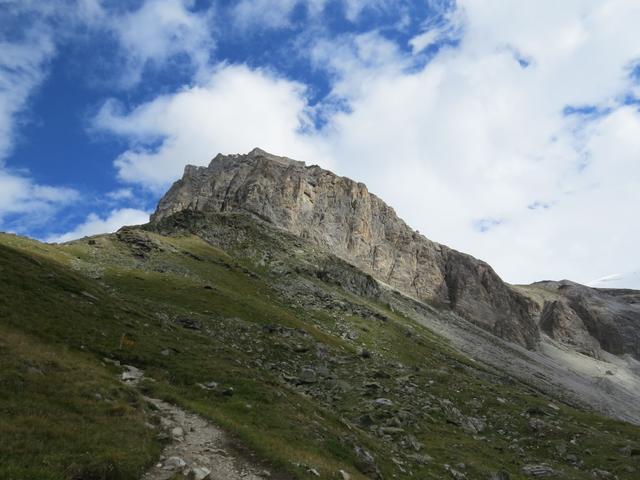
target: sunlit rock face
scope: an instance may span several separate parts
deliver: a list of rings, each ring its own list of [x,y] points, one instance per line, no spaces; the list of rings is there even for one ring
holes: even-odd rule
[[[503,282],[489,265],[472,257],[431,241],[412,229],[382,200],[368,191],[366,185],[334,174],[317,166],[308,166],[302,162],[269,154],[258,148],[245,155],[217,155],[207,167],[186,166],[183,178],[175,183],[159,203],[151,221],[157,222],[175,213],[186,210],[217,213],[247,213],[327,249],[392,287],[415,299],[437,305],[449,307],[466,318],[501,337],[533,349],[539,340],[536,319],[539,313],[538,306]]]

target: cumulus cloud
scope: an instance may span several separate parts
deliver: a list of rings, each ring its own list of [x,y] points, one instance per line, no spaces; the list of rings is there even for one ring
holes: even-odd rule
[[[213,13],[212,9],[197,13],[191,10],[195,3],[193,0],[146,0],[138,9],[118,15],[102,12],[102,20],[104,27],[114,32],[119,43],[127,66],[122,79],[128,87],[140,81],[144,68],[149,65],[160,66],[179,55],[186,56],[197,72],[202,72],[209,65],[209,57],[214,46],[209,24]]]
[[[114,160],[120,180],[140,184],[160,192],[181,174],[185,164],[207,164],[216,152],[230,152],[247,151],[256,146],[280,153],[321,162],[321,146],[313,147],[310,138],[300,130],[309,123],[304,87],[297,83],[280,78],[262,70],[252,70],[245,66],[230,66],[222,65],[205,84],[187,88],[175,94],[163,95],[130,111],[124,111],[116,101],[106,103],[95,119],[95,127],[129,138],[132,147]]]
[[[8,216],[16,214],[28,214],[30,218],[24,219],[17,223],[17,227],[41,223],[47,220],[57,209],[75,202],[79,197],[78,192],[73,189],[61,187],[54,187],[38,184],[28,177],[0,169],[0,226],[3,226],[3,220]]]
[[[102,218],[98,214],[92,213],[88,215],[84,222],[77,226],[71,231],[65,233],[49,236],[45,241],[49,243],[62,243],[88,236],[104,233],[110,233],[114,232],[125,225],[140,225],[148,222],[150,214],[142,210],[127,208],[112,210],[106,217]]]
[[[350,108],[335,115],[323,133],[339,171],[367,182],[371,189],[389,201],[408,221],[430,237],[489,260],[508,281],[527,282],[542,278],[566,276],[583,282],[640,260],[632,244],[637,242],[640,232],[627,211],[640,200],[637,185],[638,109],[620,101],[632,87],[628,75],[628,64],[640,55],[635,24],[640,17],[637,5],[627,2],[608,2],[606,8],[598,4],[537,2],[522,6],[493,2],[462,1],[454,20],[464,19],[459,46],[443,47],[437,56],[423,68],[399,68],[412,60],[398,53],[380,64],[357,61],[342,61],[333,93],[344,96]],[[323,51],[336,52],[326,63],[332,69],[346,47],[344,38],[322,46]],[[566,115],[566,106],[584,107],[592,105],[604,115]],[[351,39],[349,44],[380,42],[370,35]]]
[[[353,108],[353,103],[370,89],[372,81],[391,81],[395,78],[402,76],[404,71],[411,65],[409,59],[403,57],[397,44],[385,38],[377,30],[357,35],[344,35],[334,39],[324,38],[313,42],[310,52],[310,58],[315,68],[324,69],[333,76],[333,83],[331,97],[347,100]]]

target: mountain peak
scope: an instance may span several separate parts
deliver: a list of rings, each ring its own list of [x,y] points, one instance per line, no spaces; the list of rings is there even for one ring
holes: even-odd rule
[[[538,340],[532,303],[503,282],[488,264],[429,240],[412,229],[382,200],[369,192],[365,185],[315,166],[307,167],[304,162],[270,154],[260,149],[255,149],[247,154],[217,155],[207,168],[190,168],[161,200],[152,218],[152,222],[160,222],[179,212],[194,211],[206,214],[246,214],[287,231],[328,250],[384,283],[419,301],[450,307],[461,315],[495,334],[530,348],[534,347]]]
[[[225,155],[220,153],[213,158],[209,165],[209,169],[216,163],[225,161],[250,162],[254,162],[257,160],[264,160],[277,163],[283,165],[291,165],[303,167],[307,165],[303,162],[286,157],[273,154],[266,151],[258,147],[256,147],[246,154],[233,154]]]
[[[270,153],[258,147],[256,147],[250,151],[247,155],[253,157],[265,157],[273,159],[276,158],[286,158],[284,157],[280,157]]]

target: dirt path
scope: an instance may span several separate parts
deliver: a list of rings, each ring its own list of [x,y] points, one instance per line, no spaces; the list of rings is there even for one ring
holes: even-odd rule
[[[231,453],[231,444],[225,432],[198,415],[191,413],[165,401],[144,396],[145,400],[156,407],[163,428],[170,437],[171,441],[164,449],[157,464],[144,474],[140,480],[168,480],[179,473],[194,480],[262,480],[271,476],[265,469],[244,458],[239,458]],[[123,365],[125,369],[121,377],[123,382],[135,386],[144,378],[143,372],[135,367]]]

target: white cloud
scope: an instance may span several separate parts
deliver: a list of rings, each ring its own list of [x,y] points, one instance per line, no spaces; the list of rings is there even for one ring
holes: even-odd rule
[[[412,52],[415,54],[421,52],[428,47],[434,44],[438,41],[439,37],[439,33],[436,29],[432,29],[417,35],[410,39],[409,43],[412,48]]]
[[[217,152],[247,151],[257,146],[279,153],[299,156],[308,159],[320,157],[320,148],[312,148],[306,136],[300,132],[300,125],[308,122],[304,87],[299,84],[278,78],[265,71],[251,70],[245,66],[226,66],[222,65],[203,85],[187,88],[173,95],[164,95],[129,112],[124,112],[113,102],[106,103],[95,120],[96,127],[127,137],[131,143],[131,148],[119,156],[115,162],[121,180],[138,184],[160,191],[181,174],[185,163],[207,164]]]
[[[334,77],[332,96],[353,101],[369,90],[372,81],[380,81],[383,77],[388,80],[401,76],[403,72],[410,64],[408,59],[402,57],[398,46],[393,42],[384,38],[377,30],[359,35],[346,35],[333,39],[321,39],[315,42],[310,51],[310,59],[316,67],[329,71]]]
[[[105,233],[111,233],[116,231],[123,226],[130,225],[139,225],[149,222],[149,213],[141,210],[125,208],[124,209],[112,210],[104,219],[94,213],[89,214],[85,221],[69,232],[48,237],[45,241],[51,243],[61,243],[66,242],[80,238]]]
[[[0,169],[0,226],[4,217],[11,214],[29,214],[44,219],[58,207],[72,203],[78,199],[78,192],[72,189],[38,185],[28,177],[22,176]],[[22,223],[30,223],[25,221]]]
[[[179,59],[180,68],[190,67],[198,74],[204,74],[209,64],[209,58],[215,47],[212,24],[215,16],[215,5],[196,9],[196,0],[144,0],[140,2],[120,4],[103,0],[70,0],[62,2],[44,2],[32,0],[0,0],[7,4],[6,19],[0,11],[0,20],[19,22],[26,18],[49,28],[51,43],[68,41],[87,29],[91,35],[106,34],[113,36],[119,48],[113,53],[119,56],[120,63],[113,66],[113,78],[105,80],[118,82],[125,87],[133,87],[139,83],[146,67],[162,68],[172,61]]]
[[[46,74],[46,64],[52,56],[55,50],[50,34],[44,26],[39,26],[26,32],[25,38],[20,41],[9,41],[0,37],[0,160],[6,158],[14,145],[16,133],[15,125],[17,116],[25,107],[29,96],[32,92],[42,81]]]
[[[449,4],[445,2],[444,5],[437,2],[430,2],[433,10],[436,13],[422,24],[423,32],[416,35],[408,41],[414,55],[420,53],[429,47],[445,41],[452,41],[459,38],[464,24],[464,11],[460,9],[451,9]]]
[[[610,275],[590,282],[589,285],[598,288],[629,288],[637,290],[640,290],[640,271],[627,273]]]
[[[635,26],[640,18],[639,5],[632,2],[608,2],[605,9],[601,4],[532,2],[525,6],[499,2],[465,2],[456,17],[465,19],[460,47],[443,49],[425,68],[411,74],[397,66],[408,59],[396,53],[396,59],[372,66],[356,62],[345,62],[333,91],[349,100],[350,110],[335,115],[323,135],[340,172],[363,181],[395,207],[409,222],[430,237],[488,260],[508,281],[523,282],[552,277],[569,277],[583,282],[640,262],[640,255],[634,247],[640,237],[640,231],[627,212],[640,202],[637,150],[640,145],[637,107],[620,106],[618,99],[630,86],[625,67],[640,55],[640,37]],[[615,109],[611,115],[590,120],[562,115],[566,105],[592,105]],[[340,40],[322,47],[337,54],[326,63],[333,69],[345,42]],[[551,208],[535,208],[537,203]]]
[[[202,72],[209,65],[209,57],[214,45],[209,24],[214,11],[196,12],[190,11],[195,2],[191,0],[146,0],[139,9],[119,15],[104,14],[103,22],[106,28],[110,29],[116,34],[127,63],[127,69],[123,78],[125,85],[133,85],[139,82],[144,68],[148,65],[161,66],[178,55],[185,55],[198,72]]]
[[[134,198],[134,194],[132,188],[122,188],[107,193],[106,196],[110,199],[116,201],[124,200],[128,200]]]

